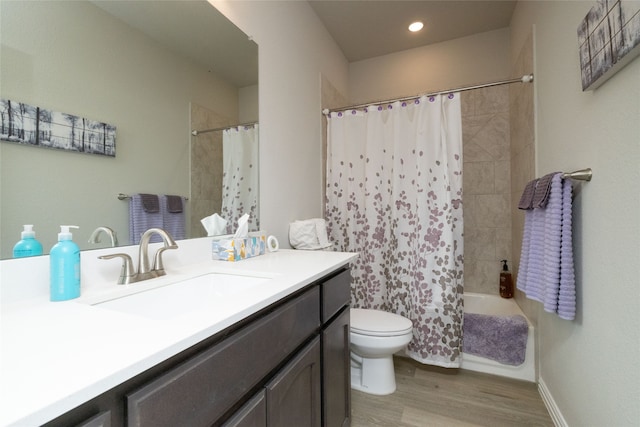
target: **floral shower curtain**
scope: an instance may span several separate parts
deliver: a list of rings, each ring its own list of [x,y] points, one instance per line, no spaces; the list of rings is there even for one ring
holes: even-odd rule
[[[397,102],[387,105],[329,114],[328,123],[326,214],[329,232],[338,250],[359,252],[360,256],[352,267],[352,307],[380,309],[405,316],[413,322],[413,338],[407,348],[407,355],[421,362],[446,367],[458,367],[461,350],[463,303],[462,135],[461,126],[460,93],[418,98],[409,102]]]
[[[234,127],[223,131],[223,158],[222,199],[221,216],[227,220],[227,234],[236,232],[238,219],[247,212],[250,216],[249,223],[249,230],[259,230],[258,200],[258,124],[254,125]]]

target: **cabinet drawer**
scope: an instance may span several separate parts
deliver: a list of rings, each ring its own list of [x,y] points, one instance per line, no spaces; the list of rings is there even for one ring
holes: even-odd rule
[[[322,290],[322,323],[326,322],[346,305],[350,304],[350,285],[351,279],[350,270],[348,269],[323,282],[321,286]]]
[[[212,347],[166,373],[150,383],[127,396],[128,414],[128,426],[134,426],[209,426],[225,413],[249,391],[260,383],[273,368],[282,362],[319,327],[319,289],[315,287],[298,297],[284,304],[271,313],[257,320]]]

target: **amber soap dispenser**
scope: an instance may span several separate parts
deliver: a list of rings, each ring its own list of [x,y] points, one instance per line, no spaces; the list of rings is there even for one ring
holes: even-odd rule
[[[514,287],[513,282],[512,275],[508,268],[507,264],[507,260],[500,260],[503,264],[502,270],[500,274],[499,291],[501,298],[512,298],[514,293]]]

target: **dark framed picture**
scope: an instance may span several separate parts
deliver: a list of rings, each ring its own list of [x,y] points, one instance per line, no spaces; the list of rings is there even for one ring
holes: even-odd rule
[[[640,54],[640,2],[631,0],[598,0],[580,24],[577,32],[578,36],[580,61],[583,91],[597,88],[616,73],[620,69]]]
[[[92,120],[69,114],[49,110],[12,100],[0,99],[0,140],[8,142],[39,147],[56,149],[115,157],[116,153],[116,127],[99,121]]]

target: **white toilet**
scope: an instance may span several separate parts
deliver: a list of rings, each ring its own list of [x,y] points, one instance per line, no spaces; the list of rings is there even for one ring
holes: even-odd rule
[[[379,310],[365,309],[350,309],[351,367],[351,387],[362,392],[378,395],[385,395],[393,393],[396,388],[395,375],[393,361],[393,354],[406,346],[412,340],[412,322],[405,317]]]

